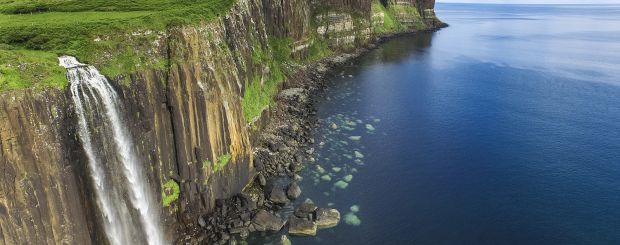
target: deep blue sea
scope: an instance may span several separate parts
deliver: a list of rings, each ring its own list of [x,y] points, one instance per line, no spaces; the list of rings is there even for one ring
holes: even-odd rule
[[[437,15],[451,26],[437,32],[400,38],[390,41],[339,71],[318,107],[321,125],[316,132],[316,162],[310,163],[303,173],[301,202],[308,197],[320,206],[331,206],[339,209],[343,217],[341,224],[333,229],[320,230],[317,237],[291,238],[293,244],[395,244],[620,244],[620,5],[492,5],[436,4]]]

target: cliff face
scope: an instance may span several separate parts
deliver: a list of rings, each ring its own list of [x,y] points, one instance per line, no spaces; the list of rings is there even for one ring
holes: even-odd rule
[[[90,244],[91,239],[88,230],[95,227],[87,218],[93,214],[85,200],[85,189],[81,188],[88,179],[84,165],[78,163],[79,159],[73,158],[71,154],[77,145],[69,132],[73,131],[70,119],[69,102],[62,91],[56,90],[47,91],[21,91],[0,95],[0,142],[1,146],[0,171],[0,244],[46,244],[77,243]]]
[[[304,1],[300,0],[239,0],[228,15],[207,23],[172,27],[165,32],[156,33],[156,39],[135,49],[155,59],[167,61],[164,68],[146,70],[111,78],[124,102],[128,131],[132,134],[137,152],[144,163],[150,185],[160,202],[175,191],[165,183],[177,184],[181,194],[161,209],[167,237],[172,240],[180,224],[195,223],[197,215],[207,213],[214,208],[215,200],[239,193],[254,175],[253,152],[250,139],[252,130],[261,130],[251,123],[271,103],[270,98],[287,72],[295,69],[293,64],[303,63],[330,53],[354,48],[372,41],[379,33],[397,29],[375,28],[383,25],[385,16],[378,13],[375,7],[380,5],[392,13],[402,25],[408,28],[427,28],[437,25],[433,10],[434,0],[373,1],[325,0]],[[106,243],[99,223],[101,218],[94,201],[85,156],[76,135],[76,118],[68,91],[55,89],[41,90],[29,89],[3,93],[0,98],[0,244],[75,244]],[[127,39],[154,34],[143,29]]]

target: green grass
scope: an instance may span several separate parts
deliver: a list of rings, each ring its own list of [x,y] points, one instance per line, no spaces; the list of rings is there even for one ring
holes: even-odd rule
[[[20,50],[9,51],[0,49],[0,91],[7,90],[22,89],[32,87],[51,87],[62,88],[67,82],[65,69],[59,66],[57,58],[55,54],[40,51]]]
[[[149,68],[159,69],[165,67],[165,62],[149,56],[147,52],[151,44],[158,36],[158,31],[164,31],[168,26],[194,23],[225,15],[232,7],[235,0],[83,0],[48,0],[44,1],[26,0],[0,0],[0,39],[1,65],[16,64],[21,61],[36,61],[43,62],[38,66],[46,68],[58,65],[58,61],[54,59],[42,59],[38,57],[50,57],[67,54],[76,56],[83,62],[97,65],[105,76],[114,77]],[[3,68],[0,73],[4,84],[11,84],[1,87],[0,91],[12,89],[25,88],[39,85],[44,86],[49,84],[46,79],[40,79],[38,74],[28,73],[17,76],[14,69]],[[138,31],[143,35],[131,35]],[[64,84],[50,83],[57,85],[66,85],[66,80]]]
[[[178,200],[180,193],[180,188],[177,182],[171,179],[166,182],[162,187],[162,199],[163,207],[169,207],[171,203],[177,200]]]
[[[205,1],[193,0],[42,0],[0,0],[0,12],[4,13],[15,14],[20,13],[47,12],[51,11],[58,12],[72,12],[95,11],[131,11],[150,10],[154,11],[174,8],[181,4],[183,5],[199,3]]]

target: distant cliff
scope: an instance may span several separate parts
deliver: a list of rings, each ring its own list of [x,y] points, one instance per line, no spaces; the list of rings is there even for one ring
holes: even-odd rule
[[[214,207],[216,199],[229,197],[241,191],[254,176],[251,134],[260,127],[253,122],[271,105],[282,81],[300,66],[327,56],[361,47],[384,34],[439,27],[442,23],[434,16],[434,0],[312,0],[238,0],[225,16],[192,24],[172,25],[163,30],[154,31],[141,29],[119,36],[103,33],[94,41],[124,40],[113,48],[101,49],[98,58],[76,57],[102,69],[118,90],[126,109],[127,125],[139,156],[143,160],[151,187],[161,205],[161,214],[168,239],[173,240],[179,224],[195,222],[194,214],[209,213]],[[102,218],[93,199],[93,189],[86,158],[77,136],[76,115],[67,86],[14,89],[0,93],[0,244],[97,244],[106,243],[100,223]],[[128,48],[138,61],[131,64],[130,72],[111,72],[110,60],[126,56]]]

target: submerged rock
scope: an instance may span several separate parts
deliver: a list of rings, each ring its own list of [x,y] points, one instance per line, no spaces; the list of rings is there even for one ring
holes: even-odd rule
[[[361,138],[361,136],[350,136],[349,139],[355,141],[359,141]]]
[[[340,219],[340,214],[338,210],[334,209],[329,209],[321,208],[317,210],[316,211],[316,223],[318,228],[330,228],[335,226],[339,223]]]
[[[354,151],[355,157],[360,159],[364,158],[364,156],[361,152],[357,151]]]
[[[340,172],[342,168],[338,167],[334,167],[333,166],[332,171],[336,173]]]
[[[261,209],[257,212],[252,220],[252,223],[257,231],[273,231],[275,232],[280,231],[286,222],[282,219],[267,211]]]
[[[344,181],[348,182],[352,181],[353,177],[350,173],[349,175],[344,176],[343,179]]]
[[[342,189],[346,189],[348,185],[348,183],[344,181],[340,180],[335,183],[334,184],[335,187]]]
[[[301,236],[316,236],[317,226],[313,221],[302,219],[292,216],[289,220],[289,233],[290,235]]]
[[[359,226],[361,223],[361,221],[355,213],[351,212],[349,212],[344,216],[345,222],[346,224],[354,226]]]
[[[366,129],[370,131],[374,131],[375,130],[374,126],[370,124],[366,124]]]
[[[321,175],[321,179],[324,181],[328,181],[328,182],[332,180],[331,176],[327,175],[323,175],[322,177]]]
[[[357,213],[359,211],[359,207],[358,205],[354,205],[350,207],[351,212]]]
[[[280,239],[277,244],[280,245],[292,245],[291,241],[289,240],[288,236],[284,235],[283,234],[280,238]]]

